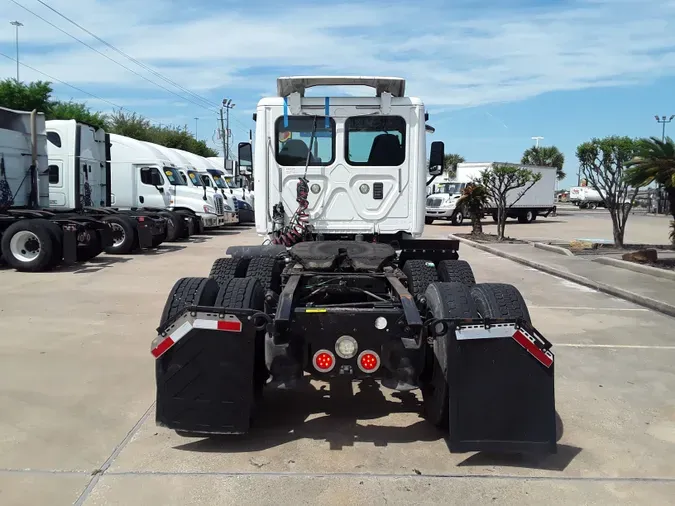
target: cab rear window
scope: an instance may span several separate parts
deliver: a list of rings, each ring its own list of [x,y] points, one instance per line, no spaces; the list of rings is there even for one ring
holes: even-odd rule
[[[328,127],[326,127],[326,118],[322,116],[288,116],[288,125],[284,125],[284,118],[280,117],[276,120],[275,127],[276,149],[276,162],[283,166],[305,166],[309,157],[309,166],[325,166],[333,163],[335,156],[335,122],[332,118],[328,118]],[[313,142],[311,142],[313,129],[315,133]],[[311,155],[310,152],[310,144],[312,144]]]
[[[350,165],[359,166],[397,166],[404,163],[406,154],[405,150],[406,142],[406,123],[404,118],[399,116],[360,116],[348,118],[345,122],[345,159]]]

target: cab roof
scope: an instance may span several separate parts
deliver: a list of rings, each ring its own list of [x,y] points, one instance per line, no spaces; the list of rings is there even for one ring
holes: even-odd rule
[[[279,97],[286,97],[297,91],[303,97],[307,88],[318,86],[367,86],[375,89],[378,97],[384,92],[390,93],[394,97],[403,97],[405,94],[405,79],[397,77],[353,76],[293,76],[291,77],[279,77],[277,80],[277,91]]]

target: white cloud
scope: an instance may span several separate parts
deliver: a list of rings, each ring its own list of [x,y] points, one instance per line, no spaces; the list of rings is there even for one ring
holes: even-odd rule
[[[675,16],[675,3],[652,0],[587,0],[506,8],[504,4],[442,5],[424,7],[421,25],[418,4],[339,3],[327,6],[288,4],[253,5],[243,9],[239,3],[186,10],[181,3],[153,0],[140,3],[127,0],[112,2],[76,0],[58,0],[49,3],[126,52],[147,63],[181,85],[218,103],[222,95],[235,96],[242,110],[252,106],[262,94],[274,89],[274,79],[280,74],[316,73],[322,74],[398,75],[408,79],[408,92],[418,96],[437,110],[519,100],[553,91],[636,84],[675,73],[675,32],[667,28]],[[101,88],[127,100],[152,94],[171,103],[184,102],[123,69],[11,4],[6,19],[23,19],[22,38],[27,43],[21,60],[55,77],[102,96]],[[162,81],[123,58],[35,2],[23,1],[29,8],[154,81]],[[13,31],[0,30],[0,51],[13,56]],[[0,75],[13,75],[14,63],[0,57]],[[25,80],[39,77],[23,68]],[[181,96],[186,93],[162,82]],[[140,98],[144,106],[154,105]]]

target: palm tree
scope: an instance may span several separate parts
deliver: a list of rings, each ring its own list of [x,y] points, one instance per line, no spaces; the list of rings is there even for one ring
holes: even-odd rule
[[[627,165],[625,180],[631,186],[645,186],[653,182],[663,185],[665,189],[672,217],[670,238],[672,243],[675,244],[675,142],[669,137],[663,141],[654,136],[647,139],[643,139],[638,142],[637,155]]]
[[[566,174],[562,169],[564,164],[565,158],[556,146],[546,146],[538,147],[534,146],[524,151],[521,161],[522,164],[551,167],[555,167],[557,171],[557,178],[559,181],[565,178]]]
[[[446,154],[444,157],[443,167],[444,165],[444,171],[449,178],[453,178],[456,174],[457,164],[465,162],[465,158],[458,154]]]

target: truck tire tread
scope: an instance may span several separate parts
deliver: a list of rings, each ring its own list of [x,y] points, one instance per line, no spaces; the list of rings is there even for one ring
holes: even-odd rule
[[[423,376],[422,388],[423,406],[425,417],[433,424],[442,429],[447,429],[449,425],[449,390],[447,378],[448,370],[448,358],[449,336],[447,334],[436,337],[427,358],[426,366]],[[462,319],[478,317],[478,310],[469,287],[462,283],[456,282],[436,282],[429,285],[425,293],[428,308],[434,318],[453,318]]]
[[[208,277],[215,279],[221,286],[232,278],[242,278],[246,276],[249,260],[242,258],[228,257],[224,258],[215,259]]]
[[[449,282],[459,282],[470,286],[476,283],[474,274],[469,263],[463,260],[444,260],[438,263],[438,276],[440,281]]]
[[[53,265],[54,249],[54,243],[50,230],[43,224],[31,219],[26,220],[21,220],[10,225],[3,233],[0,249],[4,258],[8,265],[18,271],[33,272],[39,272],[47,270]],[[11,239],[16,232],[25,231],[33,233],[37,238],[40,243],[40,254],[33,261],[26,263],[17,260],[11,253],[10,245]]]
[[[218,284],[215,280],[208,278],[180,278],[174,285],[170,292],[161,315],[160,322],[160,326],[176,316],[186,308],[193,305],[213,306],[220,288]]]
[[[280,262],[276,258],[268,257],[255,257],[250,260],[246,273],[246,277],[250,277],[257,278],[260,282],[264,292],[271,290],[278,292],[280,284],[282,267]]]
[[[413,296],[424,294],[430,284],[434,282],[438,281],[438,274],[435,265],[430,261],[418,259],[406,260],[402,270],[407,277],[408,281],[408,289]]]
[[[521,318],[531,324],[531,317],[525,301],[518,289],[514,286],[509,284],[495,283],[482,283],[471,286],[471,294],[481,316],[485,318]]]
[[[123,215],[111,215],[102,218],[102,221],[109,223],[115,223],[123,228],[125,235],[125,240],[121,245],[116,248],[112,245],[105,249],[105,252],[109,254],[128,254],[138,248],[138,240],[136,228],[133,218]]]

